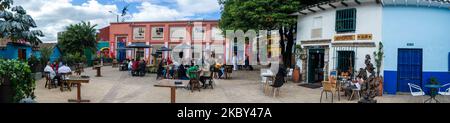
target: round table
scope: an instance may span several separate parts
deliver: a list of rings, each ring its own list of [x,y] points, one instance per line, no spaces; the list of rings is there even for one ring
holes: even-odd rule
[[[430,93],[429,91],[430,98],[424,101],[426,102],[423,103],[427,103],[427,102],[431,103],[433,100],[437,102],[435,103],[441,103],[435,98],[438,93],[437,90],[442,87],[442,85],[432,84],[429,84],[425,85],[426,88],[430,88]]]

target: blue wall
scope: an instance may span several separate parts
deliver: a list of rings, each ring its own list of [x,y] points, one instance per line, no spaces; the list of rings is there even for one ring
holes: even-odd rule
[[[19,47],[21,49],[26,49],[26,59],[28,59],[31,55],[32,51],[31,47],[27,46],[20,46],[11,44],[7,44],[7,45],[6,49],[2,50],[0,50],[0,52],[1,58],[8,59],[17,59],[18,57],[18,51]]]
[[[450,51],[450,9],[427,7],[417,7],[413,6],[409,7],[399,6],[385,6],[383,9],[382,37],[385,48],[384,72],[385,80],[384,88],[386,93],[393,94],[397,93],[397,57],[399,48],[414,48],[423,49],[423,65],[422,86],[427,83],[430,77],[436,77],[443,84],[450,82],[450,74],[447,68],[449,67],[448,54]],[[408,46],[407,43],[413,43],[413,46]]]
[[[59,47],[55,47],[54,46],[53,51],[50,57],[50,62],[52,62],[52,63],[57,60],[61,57],[61,53],[59,49]]]

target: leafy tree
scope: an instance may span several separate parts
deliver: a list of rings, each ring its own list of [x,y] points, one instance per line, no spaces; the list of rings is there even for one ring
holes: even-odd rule
[[[43,42],[37,37],[41,37],[44,36],[41,30],[31,30],[32,28],[36,28],[37,26],[35,22],[31,16],[26,13],[26,9],[25,11],[21,6],[17,6],[10,8],[14,1],[10,0],[0,0],[0,32],[3,32],[0,34],[0,38],[5,38],[10,40],[14,42],[21,41],[29,42],[30,43],[35,46]]]
[[[221,18],[219,24],[220,28],[225,31],[226,30],[238,30],[238,29],[246,31],[251,29],[258,30],[278,30],[280,35],[280,40],[281,52],[283,56],[283,61],[289,66],[291,66],[291,62],[292,52],[294,44],[294,37],[296,32],[297,26],[296,28],[297,16],[290,15],[299,11],[299,9],[304,6],[324,1],[326,0],[317,0],[313,1],[309,0],[219,0],[219,2],[222,6]]]
[[[0,0],[0,10],[2,10],[2,11],[9,8],[13,3],[13,0]]]
[[[50,47],[42,47],[40,48],[41,56],[41,64],[45,66],[50,59],[51,56],[53,52],[53,49]]]
[[[65,32],[63,32],[59,38],[59,40],[58,44],[63,52],[70,54],[80,53],[81,55],[84,51],[84,49],[91,49],[91,51],[96,51],[97,44],[96,39],[96,31],[95,27],[98,25],[93,25],[92,26],[90,22],[83,22],[76,24],[72,24],[67,27]]]

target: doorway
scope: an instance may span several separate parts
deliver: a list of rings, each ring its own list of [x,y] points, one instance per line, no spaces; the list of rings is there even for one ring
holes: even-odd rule
[[[309,49],[308,66],[308,83],[315,83],[322,82],[324,78],[324,54],[325,50],[323,49]]]
[[[26,55],[27,57],[26,53],[26,49],[19,48],[18,51],[18,59],[21,60],[26,60]]]
[[[422,49],[399,49],[398,52],[398,60],[397,71],[398,77],[397,90],[401,92],[410,92],[409,88],[408,83],[417,84],[415,85],[422,86]]]

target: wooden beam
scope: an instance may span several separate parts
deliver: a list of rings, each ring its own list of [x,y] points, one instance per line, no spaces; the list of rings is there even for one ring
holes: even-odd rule
[[[381,3],[381,0],[375,0],[376,3],[379,4]]]
[[[338,8],[336,6],[330,3],[328,5],[335,9]]]
[[[308,8],[308,10],[315,13],[317,11],[310,9],[312,8]]]
[[[346,7],[348,7],[348,4],[343,1],[339,2]]]
[[[319,5],[318,4],[318,8],[324,11],[326,10],[326,9],[322,7]]]
[[[303,15],[308,15],[306,13],[300,12],[299,13]]]
[[[355,2],[356,3],[360,5],[361,5],[361,2],[357,0],[354,0]]]

